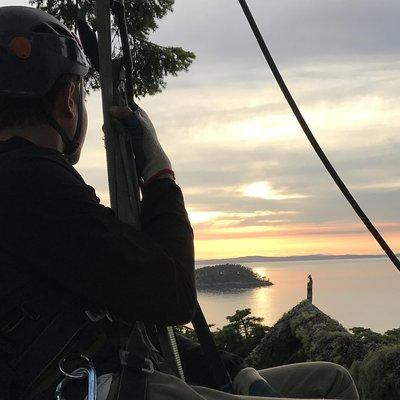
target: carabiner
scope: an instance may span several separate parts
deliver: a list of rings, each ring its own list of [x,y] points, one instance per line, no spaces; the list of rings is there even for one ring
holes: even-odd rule
[[[55,393],[55,400],[65,400],[62,394],[63,388],[72,380],[81,380],[87,377],[88,381],[88,391],[87,400],[96,400],[97,396],[97,377],[95,369],[93,363],[87,356],[81,355],[78,357],[85,361],[84,365],[76,369],[72,372],[66,372],[64,365],[67,361],[67,357],[60,360],[59,365],[59,369],[65,377],[57,386]]]

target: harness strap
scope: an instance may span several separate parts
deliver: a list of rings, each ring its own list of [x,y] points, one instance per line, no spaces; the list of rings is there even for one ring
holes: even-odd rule
[[[132,369],[123,368],[120,377],[118,392],[116,400],[128,400],[132,399],[139,400],[146,400],[146,395],[148,380],[148,375],[142,372],[137,372],[130,370]]]
[[[48,326],[23,354],[13,363],[13,367],[19,372],[19,384],[24,394],[28,394],[31,388],[34,384],[50,366],[58,362],[61,355],[66,348],[87,325],[91,323],[83,312],[79,313],[73,312],[58,313]]]
[[[59,134],[63,142],[65,147],[64,152],[67,155],[73,154],[78,148],[80,143],[76,140],[75,136],[73,140],[70,139],[64,129],[54,118],[54,117],[49,114],[48,114],[46,119],[48,124]]]
[[[194,327],[197,336],[207,360],[216,383],[219,390],[231,393],[233,393],[232,381],[219,353],[201,308],[198,306],[192,323]]]
[[[144,325],[139,322],[132,325],[127,325],[120,322],[120,327],[119,331],[120,337],[120,356],[121,370],[117,396],[115,400],[126,400],[130,399],[145,400],[146,394],[148,375],[154,373],[154,367],[151,348],[147,346],[144,336],[147,338]]]

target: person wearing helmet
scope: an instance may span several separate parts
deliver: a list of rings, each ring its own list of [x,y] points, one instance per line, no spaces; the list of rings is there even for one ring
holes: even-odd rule
[[[61,378],[56,362],[69,352],[82,352],[93,358],[99,373],[117,371],[120,363],[113,325],[106,317],[99,321],[97,310],[107,309],[114,319],[130,323],[137,321],[166,324],[186,323],[192,319],[196,305],[194,277],[193,234],[187,215],[181,191],[175,183],[170,161],[156,139],[154,128],[146,114],[141,111],[140,117],[151,153],[141,171],[144,182],[142,205],[142,231],[138,232],[116,218],[112,210],[101,205],[93,189],[87,185],[72,165],[78,162],[85,137],[87,125],[83,80],[89,66],[78,39],[58,20],[45,12],[29,7],[9,6],[0,8],[0,271],[0,347],[1,373],[0,384],[1,398],[53,398],[55,386]],[[150,347],[143,331],[137,328],[134,350],[147,354]],[[111,112],[118,118],[130,117],[130,110],[115,107]],[[76,396],[86,396],[84,384]]]
[[[202,387],[193,387],[169,374],[162,362],[152,365],[160,359],[142,324],[134,321],[171,325],[190,322],[197,304],[194,277],[193,234],[187,215],[182,194],[175,182],[170,161],[157,140],[155,129],[146,113],[140,109],[137,115],[145,135],[141,176],[144,182],[140,233],[117,219],[112,210],[100,204],[93,188],[87,185],[72,165],[78,163],[87,128],[83,80],[89,66],[78,39],[54,17],[31,7],[0,7],[0,364],[0,391],[2,399],[46,400],[54,398],[54,391],[61,378],[57,362],[70,353],[83,354],[93,359],[99,377],[99,400],[163,399],[201,400],[222,398],[233,400],[239,397]],[[355,384],[345,369],[329,363],[322,363],[280,367],[258,372],[237,360],[234,384],[237,394],[269,397],[307,397],[358,400]],[[81,400],[87,393],[85,384],[66,386],[66,399]],[[116,107],[109,111],[130,130],[132,110]],[[129,338],[120,352],[120,336]],[[199,357],[192,357],[190,362],[199,363]]]

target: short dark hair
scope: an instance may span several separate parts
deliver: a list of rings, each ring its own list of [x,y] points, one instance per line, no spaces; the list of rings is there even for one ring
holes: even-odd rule
[[[47,114],[50,107],[54,102],[57,94],[60,89],[72,82],[76,84],[80,83],[80,77],[72,74],[64,74],[58,78],[56,82],[45,96],[39,99],[31,99],[2,96],[0,94],[0,131],[7,128],[29,124],[36,124],[45,123],[47,119]]]

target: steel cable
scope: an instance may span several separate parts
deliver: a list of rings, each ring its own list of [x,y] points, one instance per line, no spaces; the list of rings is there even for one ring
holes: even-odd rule
[[[311,131],[288,88],[279,71],[265,42],[261,33],[247,4],[246,0],[238,0],[247,19],[266,60],[278,84],[290,107],[308,139],[318,156],[338,187],[359,217],[389,258],[400,272],[400,261],[359,205],[342,180],[325,154]]]

